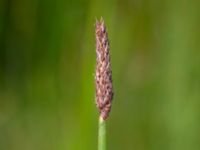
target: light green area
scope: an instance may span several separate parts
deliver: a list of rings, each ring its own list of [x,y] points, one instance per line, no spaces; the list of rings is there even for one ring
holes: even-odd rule
[[[99,129],[98,134],[98,150],[106,150],[106,121],[104,121],[100,116],[99,118],[99,127],[98,131]]]
[[[110,50],[114,89],[114,96],[112,108],[109,118],[106,122],[107,138],[107,150],[200,150],[200,144],[200,39],[200,0],[194,0],[86,0],[0,0],[0,150],[98,150],[98,111],[95,105],[94,71],[95,67],[95,39],[94,26],[96,18],[103,17],[107,26],[110,43]]]

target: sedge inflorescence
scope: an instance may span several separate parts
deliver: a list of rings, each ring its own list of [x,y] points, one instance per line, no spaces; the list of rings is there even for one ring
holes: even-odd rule
[[[96,71],[95,75],[96,93],[96,104],[99,110],[100,114],[101,117],[105,120],[108,118],[110,110],[111,110],[111,105],[113,97],[113,91],[112,78],[112,74],[110,60],[110,53],[108,35],[103,19],[99,20],[101,21],[96,21],[95,29],[96,39]]]

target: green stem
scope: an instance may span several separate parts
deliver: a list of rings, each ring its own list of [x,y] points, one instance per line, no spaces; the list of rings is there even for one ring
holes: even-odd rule
[[[98,141],[98,150],[106,150],[106,123],[104,119],[103,121],[103,119],[100,115],[99,120],[99,126]]]

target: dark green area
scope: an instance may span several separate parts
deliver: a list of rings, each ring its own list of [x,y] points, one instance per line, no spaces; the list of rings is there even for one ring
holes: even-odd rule
[[[108,150],[200,150],[200,144],[200,26],[200,1],[196,0],[106,0],[99,1],[95,0],[0,0],[0,150],[97,150],[98,124],[98,112],[95,106],[94,98],[95,42],[94,27],[95,19],[103,17],[107,26],[110,40],[114,88],[115,93],[112,110],[107,123],[107,136]]]

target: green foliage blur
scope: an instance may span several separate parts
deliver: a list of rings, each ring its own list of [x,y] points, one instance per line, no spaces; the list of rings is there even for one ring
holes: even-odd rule
[[[94,75],[95,65],[95,43],[94,26],[96,18],[103,17],[107,26],[110,41],[111,57],[114,87],[114,98],[112,110],[107,123],[107,138],[108,150],[200,150],[200,35],[200,1],[195,0],[95,0],[0,0],[0,150],[97,150],[98,112],[95,105]]]

